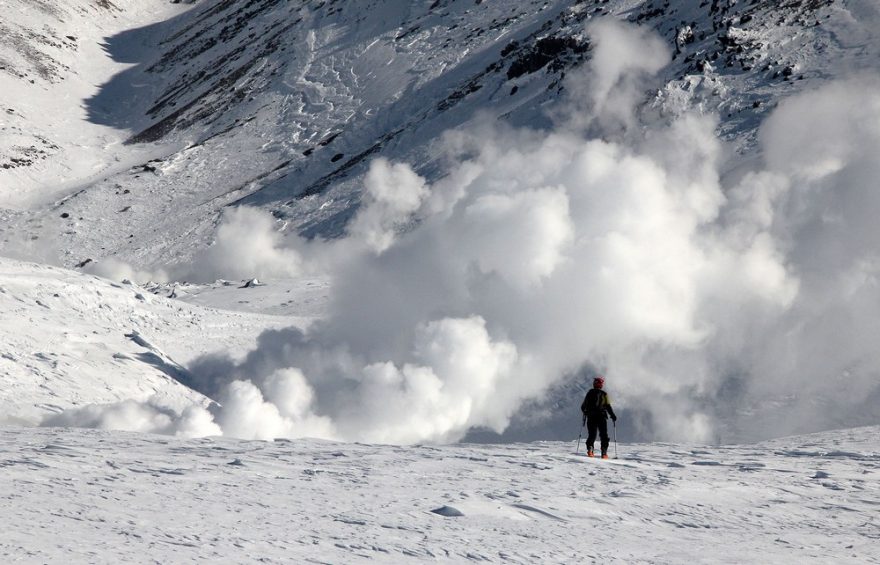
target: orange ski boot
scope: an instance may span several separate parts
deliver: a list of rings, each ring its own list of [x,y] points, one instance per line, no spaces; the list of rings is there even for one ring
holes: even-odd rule
[[[594,458],[594,453],[593,449],[588,449],[587,452],[587,456],[592,458],[593,456]]]
[[[609,457],[607,453],[602,453],[601,458],[604,459],[609,459]]]

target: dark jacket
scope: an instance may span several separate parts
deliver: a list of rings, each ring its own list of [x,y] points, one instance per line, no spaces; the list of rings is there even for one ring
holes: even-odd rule
[[[612,420],[616,421],[616,416],[611,405],[610,398],[608,394],[602,390],[597,388],[593,388],[588,391],[582,404],[581,409],[586,418],[591,420],[596,419],[605,419],[610,415]]]

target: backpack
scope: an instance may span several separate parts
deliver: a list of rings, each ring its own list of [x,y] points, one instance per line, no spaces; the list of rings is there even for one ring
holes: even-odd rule
[[[605,415],[605,408],[608,404],[607,393],[599,389],[594,388],[587,392],[587,394],[582,405],[582,411],[587,414],[596,415]]]

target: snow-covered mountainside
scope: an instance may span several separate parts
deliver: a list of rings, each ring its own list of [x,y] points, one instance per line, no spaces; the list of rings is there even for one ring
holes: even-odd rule
[[[783,439],[747,446],[708,447],[668,444],[620,446],[620,459],[601,461],[574,454],[574,443],[397,447],[312,441],[240,442],[221,438],[189,440],[97,431],[0,429],[0,461],[6,493],[0,499],[0,555],[4,561],[87,563],[95,562],[374,563],[432,562],[545,563],[768,563],[879,563],[877,505],[880,501],[880,429],[874,427]]]
[[[456,1],[280,2],[276,0],[198,3],[185,13],[165,2],[86,2],[73,6],[10,2],[10,8],[28,16],[6,24],[18,40],[4,43],[3,100],[2,199],[16,209],[32,199],[40,202],[25,214],[7,216],[6,249],[28,238],[50,239],[67,267],[113,255],[147,268],[183,260],[210,240],[218,211],[234,203],[266,206],[292,230],[313,234],[338,234],[360,199],[358,177],[375,156],[406,160],[430,178],[440,172],[431,145],[439,134],[484,112],[516,124],[546,125],[546,107],[560,96],[567,72],[590,57],[591,47],[583,24],[606,14],[656,29],[673,51],[673,60],[658,79],[654,106],[675,114],[694,105],[722,115],[720,131],[743,151],[753,147],[757,125],[780,98],[875,63],[880,47],[873,31],[877,7],[866,1],[729,2],[725,1],[660,2],[653,0],[583,1]],[[93,38],[118,28],[104,41],[102,58]],[[121,30],[151,15],[150,25]],[[84,80],[101,86],[89,92]]]
[[[113,47],[105,41],[124,30],[140,27],[182,11],[168,3],[100,0],[79,0],[59,2],[41,0],[36,2],[9,2],[4,5],[0,29],[0,156],[1,205],[26,208],[32,199],[41,202],[58,195],[63,195],[120,171],[118,160],[124,158],[118,149],[128,136],[124,131],[91,117],[103,109],[87,106],[86,101],[97,92],[98,86],[130,66],[129,57],[135,57],[143,48],[150,52],[159,38],[145,34],[142,42],[127,42],[124,52],[117,50],[114,58],[107,53]],[[140,152],[125,152],[138,162]],[[148,83],[134,87],[150,89]]]

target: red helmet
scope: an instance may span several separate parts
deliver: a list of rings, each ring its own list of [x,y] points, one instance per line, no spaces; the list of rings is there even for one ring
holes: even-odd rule
[[[603,388],[604,384],[604,377],[600,376],[598,376],[593,379],[593,387],[599,389]]]

